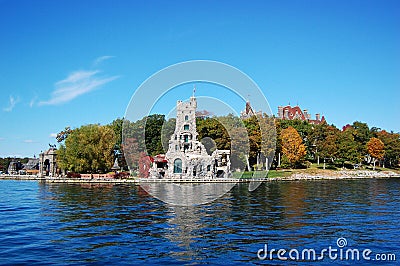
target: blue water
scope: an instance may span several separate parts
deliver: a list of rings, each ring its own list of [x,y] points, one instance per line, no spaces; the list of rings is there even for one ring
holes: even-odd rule
[[[221,198],[209,204],[193,207],[172,207],[154,198],[135,185],[48,184],[32,181],[0,181],[0,264],[57,265],[108,264],[112,265],[153,264],[214,264],[218,265],[280,263],[277,259],[260,261],[256,252],[267,244],[269,248],[299,249],[308,248],[320,250],[329,246],[337,247],[336,240],[340,237],[346,238],[348,247],[363,249],[368,248],[375,253],[393,253],[400,262],[400,179],[368,179],[364,180],[342,180],[279,182],[264,183],[255,192],[248,192],[246,184],[239,184]],[[328,258],[323,260],[322,264],[339,263]],[[354,262],[346,261],[341,263],[349,264]]]

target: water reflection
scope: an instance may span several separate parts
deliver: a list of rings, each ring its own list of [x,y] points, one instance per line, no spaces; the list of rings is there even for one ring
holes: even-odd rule
[[[89,184],[72,185],[64,184],[40,184],[37,191],[40,222],[43,229],[41,237],[48,240],[47,248],[52,251],[53,256],[63,262],[72,263],[86,262],[119,263],[145,262],[152,263],[186,263],[190,261],[201,263],[224,263],[225,259],[236,263],[257,262],[256,251],[266,243],[278,248],[324,248],[335,244],[336,238],[343,236],[350,240],[353,246],[362,247],[385,251],[395,251],[400,249],[396,238],[400,237],[397,221],[400,217],[398,206],[400,202],[400,180],[348,180],[326,181],[272,182],[262,184],[257,190],[249,193],[247,184],[239,184],[222,197],[211,203],[199,206],[183,207],[168,205],[150,196],[141,187],[127,184],[116,185],[106,184],[97,185]]]

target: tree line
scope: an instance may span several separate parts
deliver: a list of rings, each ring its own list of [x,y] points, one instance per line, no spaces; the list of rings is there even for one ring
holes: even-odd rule
[[[306,121],[296,120],[281,120],[264,114],[243,120],[231,114],[225,116],[199,116],[196,120],[198,136],[210,153],[216,148],[221,149],[230,149],[232,153],[231,162],[236,166],[246,168],[259,168],[258,164],[268,158],[272,168],[306,168],[312,163],[320,162],[343,167],[351,167],[364,164],[378,165],[390,168],[399,168],[400,150],[400,134],[379,129],[357,121],[340,129],[325,122],[317,125],[311,124]],[[118,118],[108,125],[85,125],[75,129],[66,128],[57,135],[57,140],[60,144],[58,151],[58,165],[63,169],[70,171],[83,173],[106,172],[111,168],[116,157],[120,166],[126,170],[130,167],[137,169],[144,156],[152,156],[165,153],[168,149],[168,142],[175,129],[175,118],[166,120],[165,115],[153,114],[134,122]]]

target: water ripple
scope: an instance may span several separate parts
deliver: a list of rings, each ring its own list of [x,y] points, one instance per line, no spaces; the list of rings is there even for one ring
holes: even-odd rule
[[[317,250],[335,245],[337,237],[345,237],[352,247],[369,248],[376,252],[391,252],[399,254],[400,246],[398,240],[400,236],[398,225],[400,214],[400,180],[393,179],[377,180],[359,180],[277,182],[264,184],[251,193],[245,185],[238,185],[217,201],[205,205],[190,207],[173,207],[151,197],[137,185],[89,185],[49,184],[25,181],[0,181],[0,264],[58,265],[107,264],[214,264],[218,265],[251,263],[258,264],[256,252],[266,244],[276,248],[313,248]]]

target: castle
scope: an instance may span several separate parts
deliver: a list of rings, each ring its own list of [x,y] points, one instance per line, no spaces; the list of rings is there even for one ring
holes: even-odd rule
[[[255,112],[251,106],[250,102],[248,101],[247,100],[245,110],[241,111],[240,116],[241,120],[251,118],[253,116],[257,116],[262,115],[262,113],[261,111]]]
[[[196,99],[193,95],[188,102],[177,101],[176,110],[176,123],[175,130],[169,141],[168,150],[165,156],[161,155],[155,156],[153,166],[150,172],[150,177],[167,178],[203,178],[226,177],[230,176],[230,150],[216,150],[209,155],[205,147],[198,139],[198,134],[196,128],[196,113],[197,103]]]
[[[324,116],[321,117],[320,114],[316,114],[316,119],[311,119],[311,115],[309,114],[307,109],[301,110],[299,106],[296,106],[292,107],[289,105],[285,106],[279,106],[278,109],[278,117],[279,119],[288,120],[292,120],[296,119],[304,121],[307,121],[312,124],[320,124],[326,121]]]

